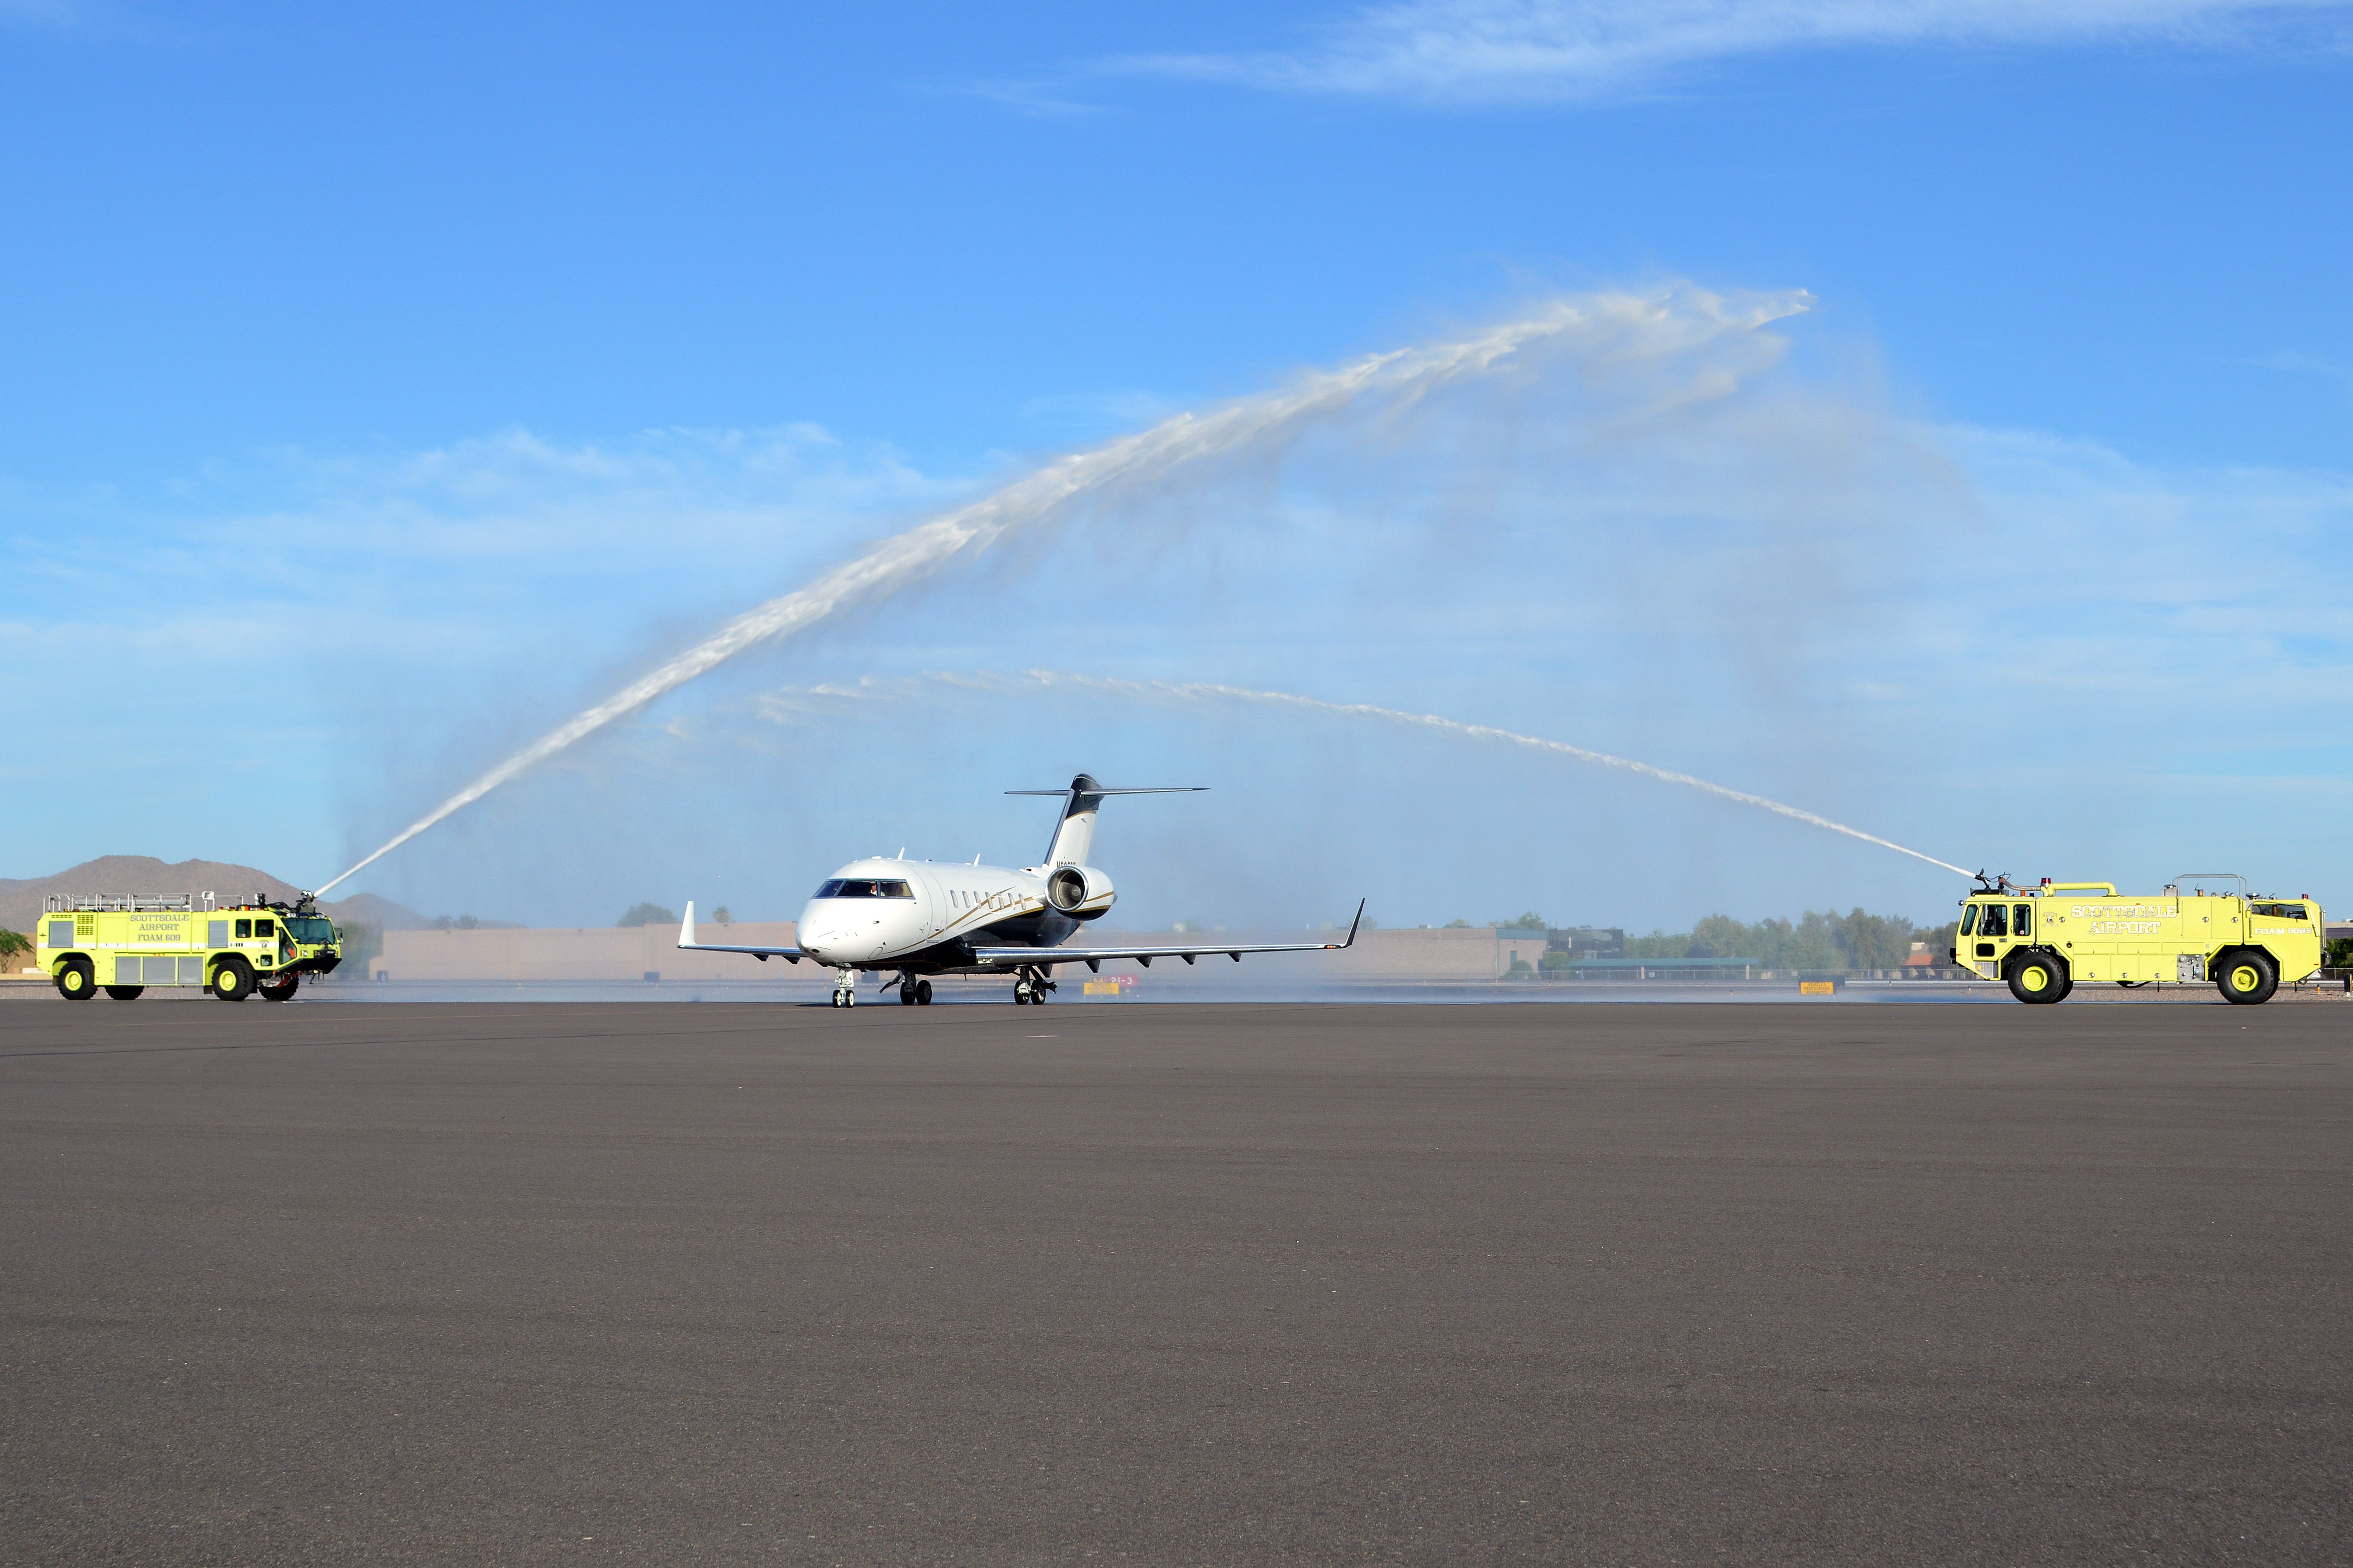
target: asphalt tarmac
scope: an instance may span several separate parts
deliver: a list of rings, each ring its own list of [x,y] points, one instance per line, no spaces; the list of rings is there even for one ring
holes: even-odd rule
[[[2342,1563],[2353,1557],[2352,1007],[1153,1006],[157,1005],[100,1002],[0,1009],[0,1562],[32,1563]]]

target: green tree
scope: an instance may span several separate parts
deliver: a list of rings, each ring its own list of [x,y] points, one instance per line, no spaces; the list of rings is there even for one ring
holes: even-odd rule
[[[723,905],[714,909],[712,917],[715,922],[723,927],[732,924],[732,913],[727,906]]]
[[[1691,956],[1692,933],[1670,933],[1655,930],[1647,937],[1629,937],[1625,943],[1625,956],[1630,959],[1675,959]]]
[[[1898,968],[1908,955],[1915,929],[1907,918],[1873,916],[1857,906],[1846,916],[1832,920],[1833,939],[1850,968],[1864,970]]]
[[[1935,942],[1939,961],[1950,940],[1951,927],[1925,931],[1905,918],[1874,916],[1858,908],[1842,917],[1832,911],[1806,911],[1797,920],[1767,919],[1750,924],[1719,913],[1703,918],[1687,933],[1655,931],[1646,937],[1628,938],[1625,956],[1634,959],[1748,959],[1771,969],[1796,970],[1886,969],[1899,967],[1909,954],[1912,942],[1925,936]]]
[[[0,960],[7,960],[33,951],[34,944],[25,934],[5,929],[0,929]]]
[[[1696,923],[1691,935],[1686,955],[1694,958],[1755,957],[1757,945],[1748,926],[1727,916],[1717,914],[1704,918]]]
[[[1542,914],[1530,910],[1512,920],[1502,923],[1502,929],[1523,930],[1549,930],[1548,925]]]
[[[1827,911],[1808,910],[1794,924],[1786,921],[1768,922],[1780,928],[1778,952],[1772,960],[1775,968],[1808,971],[1834,971],[1847,967],[1838,945],[1835,917]]]
[[[650,902],[639,902],[629,909],[617,922],[617,927],[642,927],[651,925],[678,923],[679,917],[670,910]]]

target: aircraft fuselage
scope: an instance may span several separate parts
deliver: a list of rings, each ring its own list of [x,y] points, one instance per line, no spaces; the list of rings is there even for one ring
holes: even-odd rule
[[[802,910],[798,928],[799,949],[816,961],[835,967],[883,968],[923,973],[1003,971],[1003,965],[979,966],[971,951],[976,945],[1053,948],[1111,906],[1110,890],[1068,915],[1048,902],[1045,874],[1035,869],[870,858],[851,862],[829,876]]]

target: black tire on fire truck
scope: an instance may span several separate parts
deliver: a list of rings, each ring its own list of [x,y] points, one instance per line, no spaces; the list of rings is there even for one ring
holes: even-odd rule
[[[2030,951],[2012,961],[2007,979],[2010,990],[2019,1002],[2030,1004],[2054,1004],[2063,999],[2071,987],[2065,963],[2047,952]]]
[[[135,985],[121,985],[109,984],[103,988],[110,998],[118,1001],[132,1001],[141,995],[144,986]]]
[[[60,994],[69,1001],[83,1001],[90,999],[96,993],[95,969],[89,960],[77,957],[67,961],[56,973],[55,984]]]
[[[258,983],[256,988],[257,994],[266,1000],[273,1002],[283,1002],[294,997],[300,982],[291,975],[281,979]]]
[[[2258,1005],[2268,1000],[2276,991],[2278,981],[2276,965],[2267,953],[2253,949],[2240,949],[2224,953],[2215,970],[2218,987],[2226,1000],[2238,1005]]]
[[[212,986],[213,995],[223,1001],[240,1002],[251,994],[254,988],[254,973],[243,959],[232,956],[222,961],[216,970]]]

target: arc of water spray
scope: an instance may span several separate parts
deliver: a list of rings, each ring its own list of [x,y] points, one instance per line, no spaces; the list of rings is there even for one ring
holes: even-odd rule
[[[1968,878],[1974,875],[1967,869],[1889,840],[1796,806],[1654,765],[1568,743],[1439,716],[1364,704],[1343,704],[1298,695],[1208,683],[1153,683],[1148,688],[1181,698],[1221,700],[1380,720],[1553,753],[1690,788],[1880,847]],[[1141,686],[1132,683],[1031,670],[1029,678],[1045,685],[1060,681],[1104,689]]]
[[[1012,533],[1050,521],[1076,500],[1119,486],[1158,479],[1174,470],[1272,437],[1376,392],[1412,398],[1453,381],[1493,372],[1525,348],[1581,328],[1648,331],[1652,353],[1686,349],[1729,332],[1751,331],[1809,308],[1803,291],[1757,297],[1736,303],[1689,289],[1644,295],[1609,295],[1559,300],[1527,319],[1452,342],[1375,354],[1339,368],[1313,374],[1288,389],[1233,401],[1201,415],[1181,414],[1141,432],[1059,459],[978,500],[887,538],[797,591],[768,601],[728,622],[709,637],[561,725],[475,780],[315,891],[324,893],[421,833],[574,744],[750,648],[806,630],[845,608],[887,596]]]
[[[1187,700],[1225,700],[1385,721],[1481,740],[1499,742],[1633,773],[1711,795],[1894,851],[1970,879],[1974,874],[1963,868],[1810,811],[1684,773],[1566,742],[1442,717],[1360,703],[1338,703],[1300,695],[1209,683],[1142,682],[1032,669],[1022,678],[1041,687],[1067,686],[1127,695],[1156,696]],[[929,679],[944,684],[997,689],[990,679],[936,674]],[[852,696],[871,692],[871,688],[819,687],[813,695]]]

